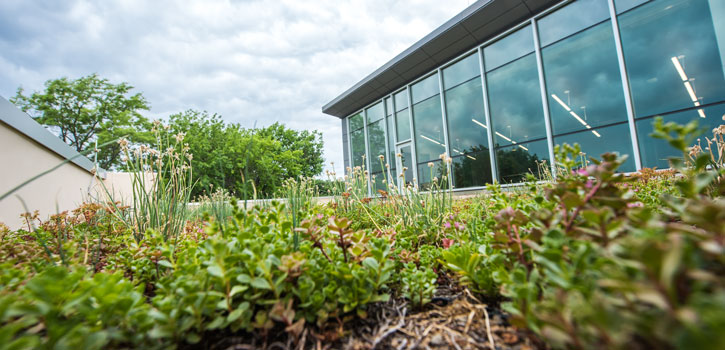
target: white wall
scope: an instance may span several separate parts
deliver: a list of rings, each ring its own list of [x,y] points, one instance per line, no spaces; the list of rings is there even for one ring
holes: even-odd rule
[[[13,228],[17,228],[25,222],[18,216],[27,211],[39,210],[42,218],[46,218],[50,215],[67,210],[72,210],[84,201],[88,196],[89,189],[96,185],[96,181],[91,173],[75,164],[69,162],[53,172],[42,177],[22,188],[13,195],[0,201],[0,221]],[[12,188],[38,174],[51,168],[64,161],[64,158],[46,148],[0,121],[0,189],[0,194],[4,194]],[[28,210],[23,205],[20,199],[24,200]]]

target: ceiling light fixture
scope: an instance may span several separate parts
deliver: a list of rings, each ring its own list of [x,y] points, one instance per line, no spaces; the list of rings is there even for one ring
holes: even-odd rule
[[[475,119],[471,119],[473,122],[477,124],[486,129],[487,129],[487,126],[482,123],[479,121]]]
[[[699,107],[701,104],[698,99],[693,87],[680,62],[677,56],[675,56],[670,58],[683,83],[687,92],[693,103],[695,107]],[[706,118],[706,116],[703,109],[698,109],[698,115],[702,118]]]
[[[573,111],[572,111],[570,107],[565,103],[555,94],[551,94],[552,98],[553,98],[568,112],[587,129],[592,129],[592,127]],[[595,136],[600,137],[601,137],[601,135],[595,131],[592,130],[592,132]]]

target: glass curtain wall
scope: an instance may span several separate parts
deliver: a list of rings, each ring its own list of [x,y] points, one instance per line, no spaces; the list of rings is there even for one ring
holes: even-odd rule
[[[478,53],[475,53],[442,70],[443,78],[445,104],[448,127],[449,140],[452,165],[453,187],[458,188],[481,186],[492,182],[492,178],[486,121],[484,114],[482,83],[480,77],[480,66]]]
[[[384,177],[383,173],[384,165],[384,159],[386,155],[386,145],[387,139],[385,133],[385,113],[383,103],[380,102],[366,109],[366,114],[368,123],[367,128],[368,145],[370,154],[369,162],[370,166],[371,185],[373,186],[372,191],[374,194],[378,190],[385,190],[386,188],[383,183]]]
[[[598,157],[606,151],[630,156],[620,171],[635,171],[631,131],[635,128],[643,167],[667,168],[667,157],[678,156],[664,141],[651,138],[653,118],[661,115],[665,121],[687,122],[697,119],[709,138],[714,128],[722,124],[725,113],[725,0],[614,0],[621,43],[617,43],[608,0],[577,0],[535,19],[543,71],[539,73],[533,29],[529,23],[483,48],[484,83],[482,87],[477,54],[469,55],[443,69],[440,81],[436,72],[366,109],[367,125],[361,112],[348,119],[353,166],[363,166],[366,140],[363,125],[369,127],[367,139],[371,154],[371,174],[383,172],[376,156],[390,152],[387,157],[393,157],[397,143],[403,154],[407,181],[416,170],[421,188],[447,171],[439,156],[446,153],[446,139],[453,159],[453,183],[458,188],[478,186],[492,180],[488,147],[494,147],[499,180],[503,183],[521,182],[528,173],[538,174],[541,162],[549,159],[545,116],[550,118],[554,144],[579,143],[587,157]],[[630,127],[620,60],[624,62],[635,125]],[[446,119],[444,128],[439,81],[443,82]],[[485,93],[491,125],[486,125],[483,100]],[[493,145],[488,144],[488,131],[492,133]],[[618,56],[617,45],[622,47],[623,57]],[[544,109],[542,95],[546,97],[548,109]],[[405,144],[413,138],[415,147]]]
[[[424,189],[430,186],[431,181],[435,178],[441,179],[447,172],[447,166],[441,160],[441,155],[446,153],[439,85],[438,75],[436,73],[411,86],[412,106],[416,153],[419,186]]]
[[[352,165],[353,169],[358,167],[361,169],[365,167],[365,153],[366,155],[365,146],[364,122],[362,113],[358,113],[349,118],[349,128],[351,144]]]
[[[395,94],[394,95],[394,104],[395,116],[396,130],[397,142],[403,142],[411,139],[411,132],[409,111],[408,93],[406,89]]]
[[[499,180],[503,183],[515,183],[523,181],[528,173],[539,176],[539,166],[549,158],[543,106],[541,99],[541,92],[536,59],[532,27],[527,26],[484,48],[484,64],[486,72],[486,83],[491,121],[494,132],[493,136]]]
[[[635,170],[626,108],[613,31],[607,0],[579,0],[538,20],[538,27],[549,109],[555,144],[576,143],[580,144],[585,157],[598,157],[605,152],[617,152],[622,155],[629,155],[628,159],[619,170],[626,172]]]
[[[387,134],[388,154],[384,160],[384,164],[385,168],[383,169],[386,181],[386,186],[390,184],[395,184],[397,175],[396,172],[395,149],[395,138],[394,111],[392,99],[390,96],[385,99]]]
[[[723,71],[725,64],[725,0],[662,0],[652,1],[616,0],[616,5],[623,51],[629,79],[643,167],[669,168],[667,158],[681,155],[665,142],[648,136],[653,130],[654,117],[661,115],[665,122],[672,121],[683,124],[696,119],[707,131],[703,136],[712,137],[712,129],[723,123],[722,117],[725,113],[725,90],[725,77]]]

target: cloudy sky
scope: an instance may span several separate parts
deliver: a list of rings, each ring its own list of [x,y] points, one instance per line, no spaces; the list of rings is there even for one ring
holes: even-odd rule
[[[408,0],[270,0],[254,1],[222,0],[154,1],[131,0],[65,1],[45,0],[1,0],[0,5],[0,96],[11,98],[20,85],[29,92],[42,89],[44,81],[64,76],[74,79],[94,72],[114,83],[128,82],[146,97],[152,107],[147,116],[155,119],[188,109],[205,110],[222,115],[225,120],[247,127],[267,125],[279,121],[294,129],[319,130],[323,135],[327,168],[333,160],[339,170],[342,163],[341,125],[338,119],[321,113],[322,106],[469,5],[473,0]]]

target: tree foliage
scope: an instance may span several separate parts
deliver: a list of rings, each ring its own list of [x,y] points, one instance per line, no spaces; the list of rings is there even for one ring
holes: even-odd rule
[[[267,197],[272,196],[285,178],[316,175],[321,171],[323,162],[322,155],[322,139],[318,132],[299,131],[291,130],[277,123],[263,129],[246,129],[237,124],[226,124],[219,115],[192,110],[170,116],[170,128],[175,133],[182,132],[186,134],[185,141],[193,155],[192,166],[197,183],[192,196],[210,193],[219,188],[223,188],[237,196],[252,196],[255,191],[258,197]]]
[[[316,130],[311,132],[306,130],[298,131],[287,128],[282,124],[277,122],[267,127],[259,130],[259,136],[267,137],[280,142],[282,149],[288,151],[301,150],[302,154],[301,162],[304,166],[300,170],[300,175],[307,177],[312,177],[318,175],[322,172],[324,163],[322,134]]]
[[[49,80],[45,83],[45,90],[41,92],[33,92],[30,96],[25,95],[23,88],[18,88],[16,96],[10,101],[29,114],[38,122],[56,131],[61,139],[80,153],[94,146],[96,141],[100,144],[124,137],[135,143],[145,143],[150,141],[148,120],[138,112],[149,109],[148,103],[140,93],[131,94],[132,86],[126,83],[113,84],[95,74],[91,75],[74,80],[64,77],[59,79]],[[100,167],[108,169],[120,165],[120,146],[114,143],[98,151],[98,162]]]

